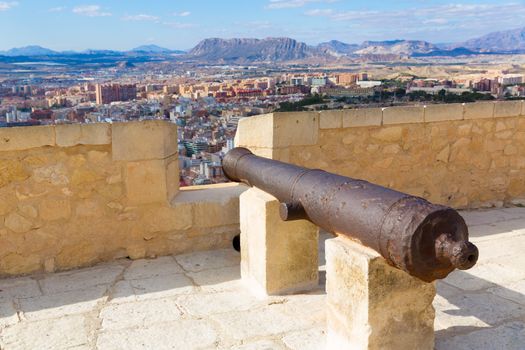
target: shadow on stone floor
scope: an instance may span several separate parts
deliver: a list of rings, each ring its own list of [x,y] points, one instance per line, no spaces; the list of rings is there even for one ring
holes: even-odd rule
[[[469,343],[459,347],[457,342],[451,341],[452,336],[460,339],[468,334],[479,335],[481,340],[485,334],[490,337],[490,344],[500,349],[510,349],[509,344],[509,331],[495,330],[515,327],[516,320],[525,327],[525,295],[501,285],[483,279],[464,271],[456,271],[456,278],[462,279],[476,285],[488,285],[488,288],[472,291],[464,291],[454,288],[453,292],[449,285],[437,297],[434,304],[441,314],[436,317],[444,324],[454,324],[452,326],[436,331],[436,339],[437,349],[474,349],[473,344]],[[525,337],[525,332],[521,332],[519,337]]]

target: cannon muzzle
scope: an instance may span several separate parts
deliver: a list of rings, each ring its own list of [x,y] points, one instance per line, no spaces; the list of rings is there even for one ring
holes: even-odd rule
[[[281,202],[280,215],[283,220],[308,220],[325,230],[340,235],[345,235],[377,251],[392,265],[426,282],[444,278],[455,269],[467,270],[475,265],[479,255],[477,247],[468,241],[468,229],[464,220],[455,209],[433,204],[422,198],[416,197],[364,181],[334,174],[321,170],[305,168],[256,156],[246,148],[235,148],[226,155],[223,162],[224,173],[231,181],[240,182],[256,187],[271,194]]]

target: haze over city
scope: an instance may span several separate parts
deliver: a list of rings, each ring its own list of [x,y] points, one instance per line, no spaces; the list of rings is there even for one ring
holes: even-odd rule
[[[520,27],[525,21],[525,1],[505,1],[501,2],[468,0],[458,1],[435,0],[427,1],[412,0],[396,1],[292,0],[216,1],[208,0],[191,2],[179,1],[135,1],[113,0],[100,2],[80,1],[59,1],[18,0],[0,2],[0,30],[5,33],[0,44],[0,50],[29,45],[38,45],[59,51],[93,49],[128,50],[139,45],[155,44],[172,49],[187,50],[195,46],[200,40],[210,37],[291,37],[309,44],[316,44],[334,39],[349,43],[359,43],[365,40],[381,40],[402,39],[423,40],[435,43],[445,43],[462,41],[495,31]]]

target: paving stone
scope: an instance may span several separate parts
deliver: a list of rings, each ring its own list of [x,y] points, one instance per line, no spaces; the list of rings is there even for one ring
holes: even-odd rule
[[[286,314],[282,305],[276,304],[260,309],[238,312],[225,313],[211,316],[212,319],[220,324],[221,328],[231,337],[238,340],[249,339],[255,337],[261,337],[270,336],[291,331],[308,328],[311,326],[310,322]]]
[[[128,302],[137,301],[137,297],[133,288],[130,282],[125,280],[121,280],[123,281],[119,281],[112,286],[109,292],[109,303],[112,304],[123,303]]]
[[[23,318],[30,321],[48,319],[54,319],[69,315],[85,313],[94,310],[99,302],[103,302],[105,298],[106,286],[96,286],[83,290],[70,291],[66,292],[18,300],[21,311],[23,311]]]
[[[490,293],[470,293],[453,296],[445,299],[439,296],[435,298],[434,305],[439,316],[435,316],[444,329],[452,326],[469,326],[480,327],[496,325],[507,320],[514,319],[525,315],[525,306],[502,298]]]
[[[4,302],[0,303],[0,329],[4,328],[4,327],[13,325],[18,323],[19,322],[19,318],[18,317],[17,312],[12,302]]]
[[[457,270],[453,272],[445,279],[446,283],[463,290],[470,291],[480,290],[494,286],[496,284],[503,284],[518,281],[522,277],[522,272],[513,270],[505,266],[502,266],[496,263],[487,263],[474,266],[475,267],[467,271],[463,271]]]
[[[201,320],[182,320],[164,324],[161,326],[156,326],[138,329],[130,329],[108,332],[103,332],[98,336],[97,347],[98,350],[106,350],[124,349],[128,350],[143,349],[153,349],[158,350],[171,349],[182,349],[187,350],[211,347],[217,342],[218,337],[216,332],[208,322]]]
[[[25,277],[20,278],[12,278],[0,280],[0,301],[6,301],[10,300],[14,298],[24,298],[42,295],[40,289],[36,280]]]
[[[182,274],[174,274],[176,275],[163,276],[159,276],[151,278],[138,280],[131,280],[130,283],[136,296],[136,300],[158,299],[172,296],[191,293],[195,291],[195,288],[192,284],[191,280]]]
[[[241,288],[242,282],[241,284],[240,265],[218,269],[206,270],[198,272],[191,272],[186,274],[204,291],[207,292],[213,292],[233,290],[237,290]]]
[[[477,317],[469,314],[456,305],[451,304],[448,300],[437,295],[434,301],[433,305],[435,309],[435,317],[434,328],[436,332],[436,337],[440,334],[446,334],[448,337],[451,334],[456,334],[459,329],[474,329],[490,327],[490,325]],[[459,314],[462,312],[466,313],[463,315]]]
[[[480,349],[523,350],[525,347],[525,324],[521,322],[511,322],[498,327],[475,331],[465,335],[461,335],[454,337],[440,337],[436,338],[436,350],[482,350]]]
[[[520,237],[512,237],[481,241],[475,243],[479,250],[479,257],[478,264],[482,264],[488,262],[493,262],[498,263],[501,258],[512,256],[522,256],[525,249],[525,236]]]
[[[232,350],[287,350],[287,348],[281,343],[275,340],[257,340],[259,341],[248,342],[241,345],[230,348]]]
[[[324,326],[323,328],[317,328],[304,331],[291,333],[287,335],[282,339],[287,347],[293,350],[321,350],[326,348],[326,334]]]
[[[179,274],[184,272],[180,266],[176,263],[173,257],[162,257],[157,259],[147,260],[139,260],[133,261],[131,265],[126,269],[124,276],[125,279],[138,279],[149,278],[157,276],[163,276],[173,274]]]
[[[525,208],[503,208],[501,209],[478,210],[468,211],[461,211],[460,214],[466,221],[469,226],[484,225],[489,224],[493,225],[502,222],[519,219],[525,219]]]
[[[259,306],[264,306],[266,303],[256,300],[249,292],[242,290],[238,290],[236,291],[230,291],[211,294],[193,294],[181,297],[177,299],[177,303],[181,308],[192,316],[203,317],[215,314],[229,312],[244,311]]]
[[[88,344],[88,338],[84,316],[79,315],[67,316],[53,321],[45,320],[33,322],[23,322],[3,330],[0,339],[0,348],[12,350],[26,350],[30,349],[47,350],[67,349],[82,346]]]
[[[115,330],[134,327],[139,328],[149,327],[154,324],[175,321],[182,317],[182,313],[173,299],[158,299],[138,302],[110,305],[105,307],[101,310],[99,318],[102,318],[102,328],[104,331],[109,330]]]
[[[223,250],[208,251],[176,256],[175,257],[176,261],[187,271],[192,272],[197,272],[209,269],[219,269],[219,268],[236,266],[240,264],[240,254],[232,249],[225,249]]]
[[[76,290],[81,290],[99,285],[107,285],[112,283],[122,272],[124,268],[123,266],[116,264],[106,265],[102,265],[92,268],[68,272],[47,275],[47,276],[39,282],[45,294],[50,294]]]
[[[488,289],[488,292],[492,293],[506,299],[513,301],[522,305],[525,305],[525,280],[520,280],[520,281],[503,286],[498,286]]]
[[[464,293],[465,292],[460,289],[449,285],[443,281],[437,281],[436,283],[436,287],[437,295],[439,295],[446,298],[452,296]]]

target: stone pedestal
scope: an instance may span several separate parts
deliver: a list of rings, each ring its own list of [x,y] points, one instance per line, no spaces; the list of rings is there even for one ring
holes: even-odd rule
[[[318,227],[305,220],[289,222],[282,221],[279,215],[279,202],[276,198],[265,192],[256,188],[252,188],[240,195],[241,258],[241,272],[242,278],[253,292],[259,296],[286,294],[308,290],[318,286]]]
[[[326,242],[327,277],[327,322],[328,330],[327,349],[333,350],[345,349],[368,350],[373,349],[432,350],[434,346],[434,321],[435,313],[432,303],[436,293],[434,283],[425,283],[400,270],[393,268],[376,252],[344,237],[339,237]]]

